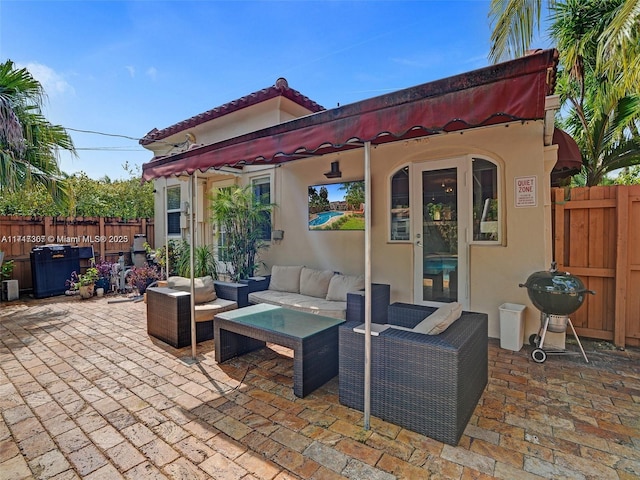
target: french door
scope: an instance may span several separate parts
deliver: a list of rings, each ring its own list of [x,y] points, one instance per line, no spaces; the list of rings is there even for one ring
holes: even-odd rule
[[[467,309],[469,301],[468,274],[468,252],[467,229],[469,214],[469,198],[466,185],[468,162],[466,158],[418,163],[412,165],[412,205],[414,256],[414,303],[437,306],[446,303],[458,301]]]

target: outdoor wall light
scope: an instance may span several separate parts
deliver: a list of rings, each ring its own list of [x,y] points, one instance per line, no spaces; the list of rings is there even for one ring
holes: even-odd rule
[[[330,171],[325,173],[324,175],[328,178],[341,178],[342,174],[339,168],[339,161],[335,161],[331,163],[331,167]]]

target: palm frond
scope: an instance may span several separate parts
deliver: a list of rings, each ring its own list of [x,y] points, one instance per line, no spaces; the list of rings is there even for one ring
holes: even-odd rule
[[[489,17],[492,30],[489,58],[493,63],[521,56],[528,50],[534,34],[539,27],[542,8],[542,0],[492,0],[490,6]],[[547,0],[551,4],[555,4],[555,0]]]
[[[14,63],[10,60],[0,64],[0,188],[5,191],[16,191],[24,185],[34,183],[44,185],[50,192],[56,204],[63,205],[70,200],[70,192],[68,183],[64,181],[58,162],[58,151],[63,149],[75,154],[75,150],[71,137],[62,126],[51,124],[42,114],[42,104],[45,98],[45,93],[40,83],[25,69],[16,69]]]

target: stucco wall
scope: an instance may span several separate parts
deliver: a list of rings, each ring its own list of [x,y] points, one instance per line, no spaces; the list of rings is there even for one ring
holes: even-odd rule
[[[371,154],[373,207],[372,230],[372,269],[373,281],[391,284],[392,301],[413,302],[413,243],[391,243],[387,242],[389,183],[389,175],[407,163],[440,160],[468,154],[482,155],[495,161],[503,166],[504,238],[502,245],[469,245],[470,309],[489,313],[489,336],[499,337],[499,306],[504,302],[526,304],[527,334],[539,328],[539,312],[531,306],[525,289],[519,287],[532,272],[548,268],[545,235],[545,208],[549,208],[549,200],[544,198],[549,180],[544,171],[543,122],[527,122],[435,136],[419,141],[398,142],[374,147]],[[308,231],[307,186],[330,182],[323,177],[333,160],[340,160],[341,181],[363,179],[363,150],[359,150],[289,163],[277,169],[274,200],[278,205],[273,228],[285,230],[284,240],[273,243],[262,256],[268,268],[275,264],[304,264],[311,267],[330,269],[347,273],[362,273],[364,269],[364,232]],[[537,207],[515,208],[514,177],[537,176]]]
[[[413,302],[414,241],[402,243],[388,243],[390,176],[403,166],[475,154],[493,160],[500,166],[504,209],[503,240],[500,245],[469,244],[469,309],[489,314],[489,335],[499,337],[499,306],[505,302],[526,304],[526,337],[539,329],[539,313],[530,303],[525,289],[519,287],[532,272],[548,268],[550,257],[550,210],[548,170],[553,164],[556,149],[543,147],[543,122],[537,121],[483,128],[382,145],[371,149],[372,187],[372,274],[374,282],[391,284],[392,301]],[[309,231],[308,226],[308,186],[364,179],[364,149],[351,151],[287,163],[280,166],[260,167],[264,174],[272,175],[273,202],[277,204],[274,214],[273,230],[284,230],[284,240],[271,242],[270,248],[260,255],[266,266],[260,273],[267,273],[273,265],[303,264],[315,268],[329,269],[349,274],[359,274],[364,272],[364,231]],[[537,207],[515,208],[515,177],[536,176]],[[324,175],[336,159],[340,162],[341,179],[327,180]],[[163,244],[164,218],[157,214],[156,245]],[[162,195],[163,180],[157,180],[156,211],[163,212]],[[223,182],[249,183],[252,173],[235,178],[226,176]],[[208,187],[214,186],[219,176],[208,179]],[[188,194],[187,182],[183,182],[183,197]],[[169,179],[168,184],[176,183],[178,179]],[[204,232],[210,232],[210,226],[204,226]],[[211,240],[210,233],[203,236]]]
[[[186,149],[172,147],[171,144],[179,144],[185,141],[187,132],[195,136],[195,145],[207,145],[255,131],[288,121],[295,118],[310,114],[308,110],[283,97],[277,97],[256,104],[249,107],[238,110],[167,137],[157,142],[144,146],[158,156],[178,153]]]

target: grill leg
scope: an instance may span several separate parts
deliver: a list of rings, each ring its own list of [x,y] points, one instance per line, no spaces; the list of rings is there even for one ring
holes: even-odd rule
[[[580,341],[580,340],[570,319],[571,318],[568,318],[568,322],[570,326],[574,336],[576,339],[583,356],[586,362],[587,363],[588,363],[588,359]]]
[[[546,314],[543,314],[545,319],[544,324],[540,332],[540,339],[539,341],[538,348],[542,349],[544,344],[544,340],[547,332],[548,325],[550,320],[550,316]]]

